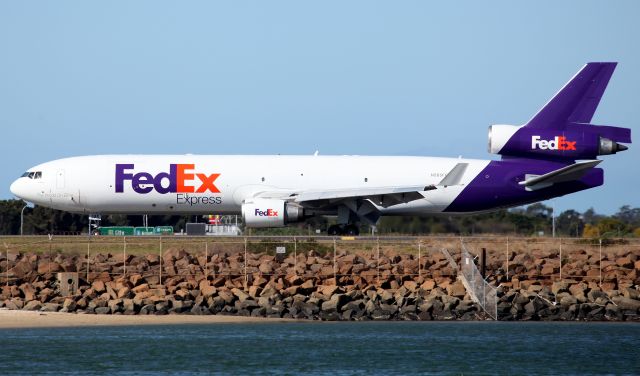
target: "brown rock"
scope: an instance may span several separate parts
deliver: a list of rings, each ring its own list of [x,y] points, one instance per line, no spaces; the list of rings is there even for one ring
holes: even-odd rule
[[[638,300],[640,300],[640,291],[639,291],[636,289],[629,287],[625,287],[627,288],[622,289],[622,293],[624,297],[631,299]]]
[[[218,292],[218,296],[224,300],[226,304],[231,304],[233,301],[235,297],[234,296],[230,291],[226,290],[221,290],[219,291]]]
[[[154,265],[159,263],[160,258],[159,255],[155,254],[147,254],[145,257],[145,258],[150,265]]]
[[[317,287],[317,291],[321,294],[329,298],[338,290],[339,290],[339,287],[335,285],[328,286],[322,285],[324,286],[319,286]]]
[[[435,281],[431,279],[426,279],[425,282],[420,285],[420,289],[421,288],[424,290],[430,291],[431,290],[434,288],[435,288]]]
[[[466,295],[466,290],[462,282],[458,281],[451,285],[447,289],[448,294],[455,297],[462,298]]]
[[[249,295],[243,291],[237,288],[233,288],[231,291],[233,295],[235,295],[241,303],[242,302],[250,297],[249,296]]]
[[[621,309],[630,310],[636,310],[636,311],[640,309],[640,301],[624,297],[625,296],[615,296],[610,299]]]
[[[308,279],[299,287],[303,290],[312,290],[314,287],[314,283],[312,279]]]
[[[69,312],[75,311],[76,307],[76,303],[74,299],[70,298],[65,298],[62,308]]]
[[[188,300],[190,297],[190,293],[188,290],[182,289],[180,289],[175,292],[175,295],[179,297],[183,300]]]
[[[286,277],[286,279],[287,283],[291,286],[296,286],[302,284],[303,281],[301,277],[297,275],[293,275]]]
[[[554,282],[551,287],[551,290],[554,295],[557,295],[558,293],[565,292],[569,291],[568,288],[569,287],[567,283],[562,281],[560,282]]]
[[[92,287],[97,293],[101,293],[105,291],[106,291],[105,284],[102,280],[96,280],[92,283]]]
[[[159,288],[151,289],[148,291],[151,296],[155,296],[163,298],[167,295],[167,289],[166,289],[163,287]]]
[[[142,284],[135,287],[131,290],[133,293],[138,294],[138,293],[148,291],[150,288],[149,284],[147,283],[143,284]]]
[[[606,282],[603,282],[601,285],[602,291],[611,291],[616,290],[617,286],[616,287],[616,282],[610,281]]]
[[[283,293],[286,296],[295,296],[297,293],[298,295],[299,287],[300,286],[292,286],[290,287],[285,289]]]
[[[540,272],[541,275],[546,276],[551,276],[555,274],[555,270],[557,269],[552,266],[554,265],[546,264],[545,264],[542,268]]]
[[[14,267],[9,270],[9,275],[12,275],[17,278],[22,279],[24,278],[33,271],[33,267],[29,261],[23,258],[22,260],[17,263]]]
[[[20,290],[21,290],[24,296],[24,300],[28,302],[36,299],[36,292],[32,285],[27,283],[20,285]]]
[[[106,291],[109,295],[111,299],[115,299],[114,300],[118,298],[117,293],[114,288],[114,282],[107,282],[105,285]]]
[[[410,280],[403,282],[403,287],[412,292],[416,291],[418,287],[417,282]]]
[[[621,257],[616,259],[616,264],[621,267],[626,268],[632,268],[634,267],[634,263],[631,257],[627,256],[625,257]]]
[[[262,289],[259,286],[253,285],[251,286],[250,286],[248,290],[249,296],[254,297],[258,297]]]
[[[55,293],[52,289],[48,288],[45,288],[38,293],[39,299],[41,303],[45,303],[49,301],[55,294]]]
[[[132,286],[136,286],[140,284],[143,280],[144,279],[142,275],[138,273],[134,274],[129,277],[129,280]]]
[[[325,266],[321,268],[319,273],[321,277],[327,278],[335,276],[334,275],[334,270],[333,266]]]
[[[263,262],[259,265],[259,269],[261,273],[269,275],[273,273],[273,262],[265,262],[267,261]]]
[[[42,261],[38,263],[38,267],[37,272],[38,274],[55,273],[61,272],[62,270],[61,266],[58,263],[49,261]]]
[[[127,298],[131,292],[131,291],[128,287],[124,287],[119,290],[118,289],[117,297],[120,298]]]

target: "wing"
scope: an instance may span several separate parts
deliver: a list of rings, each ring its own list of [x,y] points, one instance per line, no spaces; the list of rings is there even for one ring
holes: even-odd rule
[[[256,197],[265,198],[276,198],[298,203],[303,205],[307,204],[315,207],[330,206],[346,200],[369,200],[376,205],[384,208],[398,204],[405,203],[424,198],[423,193],[443,187],[459,185],[469,163],[457,163],[443,179],[436,185],[405,186],[359,187],[358,188],[311,190],[292,191],[288,190],[282,191],[262,192],[257,194]]]

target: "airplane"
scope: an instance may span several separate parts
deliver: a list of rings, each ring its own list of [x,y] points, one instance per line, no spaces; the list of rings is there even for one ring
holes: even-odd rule
[[[70,212],[92,215],[105,214],[242,214],[246,228],[280,227],[318,215],[337,216],[337,224],[328,228],[328,235],[358,235],[358,223],[376,224],[381,216],[479,213],[528,204],[600,186],[603,182],[603,170],[595,167],[602,161],[596,157],[626,150],[624,143],[631,143],[631,130],[627,128],[589,124],[617,64],[613,62],[594,62],[587,64],[524,125],[493,125],[489,127],[488,152],[500,156],[500,160],[487,160],[414,156],[233,155],[101,155],[66,158],[44,163],[31,168],[11,184],[10,190],[15,196],[34,204]]]

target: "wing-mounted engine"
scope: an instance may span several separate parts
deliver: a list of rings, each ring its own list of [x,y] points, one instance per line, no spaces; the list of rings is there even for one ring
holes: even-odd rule
[[[244,222],[247,227],[259,228],[272,227],[282,227],[289,223],[297,222],[304,219],[304,209],[299,205],[279,199],[253,199],[244,203],[241,209]]]

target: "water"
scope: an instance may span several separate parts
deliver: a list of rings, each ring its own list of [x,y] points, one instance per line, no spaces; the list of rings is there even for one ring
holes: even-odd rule
[[[439,374],[567,374],[584,375],[617,374],[640,375],[640,324],[587,323],[413,322],[311,323],[268,323],[114,327],[54,328],[0,330],[0,375],[21,374],[198,374],[372,375]]]

